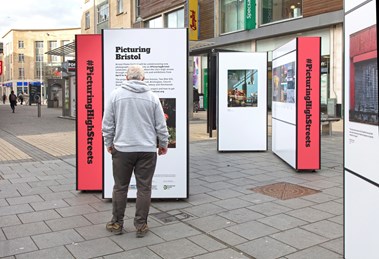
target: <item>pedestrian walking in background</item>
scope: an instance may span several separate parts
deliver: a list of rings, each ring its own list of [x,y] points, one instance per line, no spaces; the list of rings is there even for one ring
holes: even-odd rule
[[[144,71],[141,65],[133,65],[128,68],[126,78],[127,80],[122,83],[121,87],[114,89],[111,94],[106,106],[102,123],[102,131],[105,145],[108,151],[112,156],[112,160],[114,184],[112,196],[113,215],[111,221],[106,224],[106,229],[116,234],[121,234],[123,229],[124,216],[127,200],[128,190],[133,171],[136,179],[137,187],[137,191],[136,208],[134,222],[137,237],[144,237],[148,231],[147,220],[151,202],[151,194],[152,180],[155,170],[157,158],[157,146],[158,148],[158,155],[165,155],[167,152],[168,140],[169,135],[163,110],[158,96],[151,91],[149,87],[144,81]]]
[[[23,105],[24,97],[23,96],[23,92],[20,92],[19,96],[18,97],[19,100],[21,105]]]
[[[13,113],[15,113],[15,107],[17,104],[17,96],[15,95],[13,90],[12,90],[10,95],[9,96],[9,100],[11,108]]]
[[[2,97],[3,101],[3,104],[5,104],[6,100],[6,94],[4,93]]]
[[[197,113],[199,109],[199,98],[200,100],[198,90],[194,87],[193,88],[193,111]]]

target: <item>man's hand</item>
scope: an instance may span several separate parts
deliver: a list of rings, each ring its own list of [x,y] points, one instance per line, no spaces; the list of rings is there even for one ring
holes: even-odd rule
[[[113,146],[109,146],[111,147],[107,147],[108,154],[109,152],[111,154],[113,150]]]
[[[165,155],[167,153],[168,149],[167,147],[159,147],[158,151],[158,155]]]

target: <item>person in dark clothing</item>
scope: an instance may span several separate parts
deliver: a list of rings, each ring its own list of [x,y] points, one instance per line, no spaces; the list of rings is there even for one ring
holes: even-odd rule
[[[24,100],[23,96],[23,92],[21,92],[18,97],[20,101],[20,104],[23,105],[23,100]]]
[[[199,109],[199,95],[198,91],[194,86],[193,89],[193,111],[197,113]]]
[[[4,93],[2,97],[3,99],[3,104],[5,104],[6,100],[6,94]]]
[[[11,91],[11,94],[9,96],[9,100],[11,108],[13,113],[15,113],[15,107],[17,104],[17,97],[14,93],[14,91]]]

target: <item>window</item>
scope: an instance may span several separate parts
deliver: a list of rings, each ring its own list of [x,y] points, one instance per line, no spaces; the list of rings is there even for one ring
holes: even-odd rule
[[[90,14],[91,13],[87,12],[85,14],[85,29],[89,29],[90,27]]]
[[[57,48],[58,46],[58,42],[56,41],[50,41],[48,42],[49,46],[49,50],[52,50]],[[50,62],[58,62],[58,56],[54,55],[50,55],[49,60],[50,58]]]
[[[245,18],[244,11],[244,1],[240,0],[221,0],[221,15],[220,13],[221,23],[220,30],[221,34],[224,33],[232,32],[242,30],[244,29]]]
[[[43,62],[43,54],[37,54],[36,57],[36,61],[39,62]]]
[[[149,20],[145,22],[145,27],[148,28],[163,28],[163,21],[162,16],[159,16],[159,17]]]
[[[36,41],[35,44],[35,53],[36,61],[39,62],[43,62],[43,52],[44,54],[43,47],[43,41]]]
[[[139,18],[141,13],[140,12],[140,0],[135,0],[135,10],[136,8],[135,13],[136,17],[135,17],[137,21],[138,16]]]
[[[179,9],[166,15],[166,27],[169,28],[183,28],[184,26],[184,9]]]
[[[24,47],[24,41],[18,41],[18,47],[19,49],[23,49]]]
[[[261,17],[261,24],[264,24],[278,21],[288,19],[299,17],[302,15],[302,0],[261,0],[261,11],[260,9]]]
[[[37,79],[41,79],[43,76],[43,70],[42,65],[39,65],[37,66],[35,72],[36,70],[35,78]]]
[[[123,0],[117,0],[117,14],[119,14],[123,13]]]
[[[25,77],[24,68],[20,68],[18,69],[19,73],[18,78],[20,79],[24,79]]]
[[[19,63],[23,63],[25,61],[24,58],[24,54],[18,54],[18,61]]]
[[[105,5],[101,5],[98,9],[98,23],[101,23],[107,21],[109,17],[109,8],[108,4],[103,4]]]
[[[35,43],[36,49],[43,49],[43,41],[36,41]]]

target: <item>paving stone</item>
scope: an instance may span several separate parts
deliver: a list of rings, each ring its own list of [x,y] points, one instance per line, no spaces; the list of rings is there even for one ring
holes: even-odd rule
[[[45,201],[58,200],[63,200],[67,198],[75,198],[76,196],[72,193],[68,191],[62,192],[58,192],[54,193],[50,191],[50,193],[40,194],[40,195]]]
[[[21,222],[17,216],[15,215],[9,215],[5,216],[0,216],[0,228],[9,226],[21,224]]]
[[[255,220],[264,217],[264,215],[248,209],[244,208],[239,208],[241,209],[230,210],[223,212],[219,213],[218,215],[227,219],[228,219],[233,222],[238,223],[243,223],[245,222]]]
[[[54,185],[58,185],[61,184],[54,180],[43,180],[45,181],[30,182],[29,184],[32,188],[39,187],[46,187]]]
[[[188,213],[199,217],[203,217],[219,213],[227,210],[223,208],[212,204],[201,204],[203,205],[193,206],[182,210]]]
[[[47,220],[46,223],[53,231],[57,231],[67,229],[85,226],[91,225],[91,223],[86,219],[82,216],[75,216],[71,217],[58,219]]]
[[[215,230],[220,229],[234,225],[235,225],[235,223],[230,221],[230,220],[224,218],[216,215],[212,215],[210,216],[201,218],[187,221],[186,223],[187,223],[207,233]]]
[[[305,225],[300,228],[302,228],[319,235],[322,236],[326,237],[330,239],[334,239],[343,236],[343,226],[339,224],[331,222],[327,220],[323,220],[323,221],[316,222],[311,224]]]
[[[234,258],[239,259],[250,258],[232,249],[228,248],[229,249],[225,249],[209,253],[206,253],[208,254],[192,257],[195,259],[205,259],[224,258]]]
[[[299,198],[293,198],[295,199],[283,200],[278,200],[272,201],[280,205],[293,209],[298,209],[311,206],[311,205],[315,205],[316,203]]]
[[[199,205],[207,203],[210,203],[215,201],[219,201],[220,199],[213,197],[208,194],[200,193],[202,194],[190,195],[189,197],[186,201],[193,205]]]
[[[109,237],[109,238],[122,248],[125,250],[129,251],[137,248],[146,247],[157,244],[163,243],[166,241],[161,238],[152,232],[150,230],[147,234],[142,240],[138,238],[136,238],[136,235],[135,228],[132,232],[124,233],[121,235],[116,235]]]
[[[312,259],[318,259],[322,258],[323,259],[334,259],[343,258],[341,254],[338,254],[324,248],[317,246],[315,246],[295,253],[290,255],[286,256],[286,258],[291,259],[297,259],[301,258]]]
[[[39,195],[48,193],[52,193],[52,192],[48,187],[44,186],[40,187],[30,188],[23,189],[19,189],[19,193],[20,192],[22,196]]]
[[[196,235],[200,234],[200,232],[193,228],[183,223],[177,223],[175,224],[165,225],[160,227],[152,228],[150,228],[150,231],[157,235],[165,240],[169,241],[187,237]]]
[[[226,209],[231,210],[247,207],[252,205],[253,204],[238,198],[232,198],[230,199],[226,199],[215,202],[212,203],[216,205],[222,207]]]
[[[313,208],[337,215],[342,215],[343,213],[343,205],[339,203],[333,201],[329,201],[331,202],[328,202],[320,204],[311,207]]]
[[[77,215],[81,215],[91,213],[93,213],[97,211],[89,205],[85,204],[87,205],[74,206],[70,206],[70,207],[56,209],[57,212],[63,217],[68,217]]]
[[[276,233],[270,236],[275,239],[298,249],[304,249],[324,242],[328,240],[327,238],[323,237],[302,229],[298,228],[297,228],[292,229],[278,233]]]
[[[16,255],[22,253],[26,253],[32,251],[38,250],[38,249],[30,237],[22,237],[24,238],[19,238],[10,240],[0,241],[0,258],[6,257],[7,256]]]
[[[8,239],[13,239],[21,237],[31,236],[32,235],[44,233],[51,232],[50,228],[43,222],[37,222],[35,223],[30,223],[12,226],[4,227],[3,226],[3,230]]]
[[[50,186],[49,188],[54,192],[60,192],[74,190],[75,188],[75,186],[71,184],[66,184],[68,185],[60,185]]]
[[[24,223],[28,223],[42,221],[53,219],[61,218],[61,216],[54,210],[43,210],[45,211],[32,212],[20,214],[18,214],[19,219]]]
[[[112,255],[102,257],[105,259],[139,259],[143,258],[150,259],[161,259],[161,257],[157,255],[147,248],[141,248],[139,249],[132,250],[125,252],[119,253]]]
[[[112,212],[110,211],[100,211],[102,212],[98,212],[86,214],[82,215],[87,219],[93,224],[96,224],[105,223],[111,220],[112,216]]]
[[[335,200],[337,197],[330,195],[322,193],[319,193],[311,195],[302,197],[303,199],[318,203],[322,203],[330,201]]]
[[[344,220],[343,215],[339,215],[341,216],[337,216],[332,218],[328,218],[328,220],[339,224],[342,225],[344,224]]]
[[[102,238],[100,239],[86,241],[75,244],[67,245],[66,248],[73,254],[75,258],[79,259],[83,258],[84,259],[103,256],[120,252],[124,251],[121,248],[108,238]]]
[[[260,204],[247,207],[249,209],[265,215],[268,216],[270,216],[278,214],[292,210],[287,207],[282,206],[272,202],[268,202],[266,203]]]
[[[280,230],[285,230],[297,227],[303,225],[308,224],[307,222],[294,217],[289,216],[285,214],[277,214],[277,215],[261,218],[256,220],[258,221],[265,224],[273,227]]]
[[[179,259],[184,258],[193,257],[197,255],[203,254],[207,252],[208,251],[204,249],[190,241],[186,239],[178,239],[178,240],[167,242],[160,244],[149,246],[150,249],[163,258],[168,259]]]
[[[114,235],[106,230],[105,226],[106,224],[104,223],[102,224],[93,225],[81,227],[74,228],[85,240],[89,240],[93,239],[106,237]]]
[[[31,196],[27,196],[11,198],[7,198],[8,203],[11,205],[23,204],[35,202],[40,202],[44,200],[39,196],[37,195],[33,195]]]
[[[220,230],[213,231],[208,234],[214,237],[218,240],[222,241],[224,243],[234,246],[238,244],[244,243],[248,240],[238,235],[234,234],[234,233],[224,229],[220,229]]]
[[[227,247],[223,244],[212,238],[207,235],[201,234],[203,235],[191,236],[193,237],[188,237],[189,240],[207,250],[208,251],[214,251],[226,248]]]
[[[318,210],[311,208],[303,208],[296,210],[287,212],[288,215],[310,222],[314,222],[329,218],[333,217],[334,215],[329,213]]]
[[[30,204],[34,209],[34,210],[38,211],[43,210],[55,209],[64,207],[68,207],[69,206],[65,201],[61,200],[47,200],[49,201],[31,203]]]
[[[79,242],[85,240],[74,230],[70,229],[68,230],[58,231],[56,232],[37,235],[32,236],[33,241],[36,243],[39,248],[39,249],[43,249],[47,248],[60,246],[74,243]]]
[[[44,259],[53,259],[51,258],[58,259],[74,259],[74,258],[70,253],[64,246],[59,246],[61,247],[55,247],[47,249],[40,250],[23,254],[17,255],[17,259],[29,259],[33,258]]]
[[[249,240],[255,239],[260,237],[269,235],[278,232],[278,230],[267,225],[255,221],[251,221],[249,222],[243,223],[233,226],[226,228],[228,230]]]
[[[16,215],[16,214],[28,212],[33,211],[33,208],[28,204],[20,204],[18,205],[14,205],[10,206],[0,207],[0,218],[1,216],[12,215]]]
[[[343,244],[344,246],[344,242],[343,237],[341,237],[321,244],[319,245],[330,250],[334,252],[339,254],[343,254],[344,253],[343,248],[344,250]]]
[[[253,257],[258,258],[273,259],[282,257],[286,255],[297,251],[296,249],[286,244],[280,242],[276,240],[269,237],[264,237],[248,242],[243,244],[236,246],[236,248]]]
[[[258,204],[266,202],[268,202],[276,200],[278,200],[269,196],[258,193],[254,193],[254,192],[250,190],[250,191],[252,194],[242,196],[242,197],[239,198],[242,199],[252,203]]]

